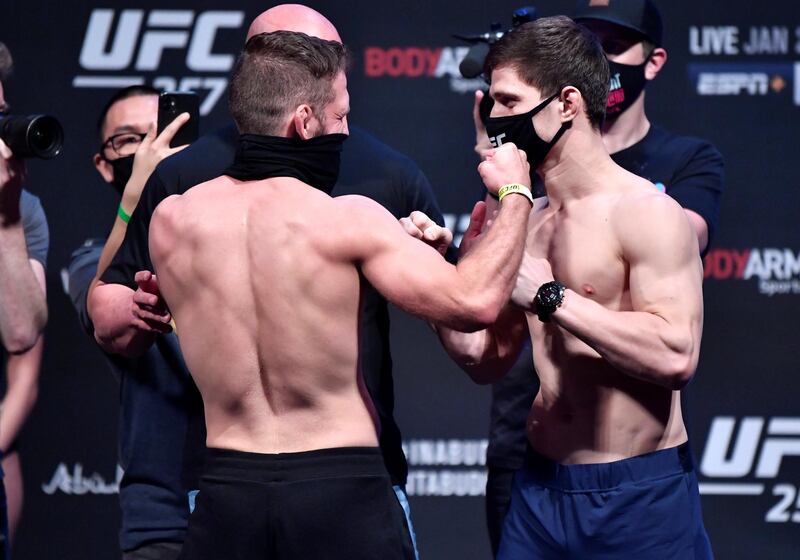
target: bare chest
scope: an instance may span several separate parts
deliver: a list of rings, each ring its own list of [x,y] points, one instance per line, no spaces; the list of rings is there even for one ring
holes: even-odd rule
[[[526,249],[529,255],[547,260],[551,266],[554,278],[572,290],[611,308],[620,308],[628,298],[627,266],[622,257],[621,249],[611,224],[608,211],[603,208],[591,208],[554,212],[547,209],[532,215]]]

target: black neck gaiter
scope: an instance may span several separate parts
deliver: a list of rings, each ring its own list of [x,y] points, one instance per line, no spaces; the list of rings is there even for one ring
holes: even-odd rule
[[[341,152],[344,141],[349,137],[345,134],[328,134],[305,140],[253,134],[240,134],[233,164],[223,173],[237,180],[250,181],[278,177],[292,177],[324,192],[330,194],[338,178]]]

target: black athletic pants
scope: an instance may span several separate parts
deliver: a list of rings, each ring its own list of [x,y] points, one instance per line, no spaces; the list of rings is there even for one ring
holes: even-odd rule
[[[413,560],[414,552],[402,508],[398,501],[378,448],[336,448],[305,452],[267,455],[215,449],[209,449],[194,512],[190,516],[188,532],[180,560],[313,560],[317,559],[384,560]]]

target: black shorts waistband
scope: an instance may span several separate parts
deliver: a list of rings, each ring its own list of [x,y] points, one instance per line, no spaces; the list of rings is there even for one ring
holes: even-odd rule
[[[379,447],[342,447],[291,453],[265,454],[214,448],[208,448],[205,461],[204,476],[209,478],[220,477],[267,483],[296,481],[329,477],[350,476],[389,476]]]
[[[612,489],[627,484],[664,478],[694,471],[694,465],[689,443],[687,442],[676,447],[656,451],[608,463],[580,464],[559,464],[528,447],[522,472],[524,476],[531,477],[537,484],[565,491],[591,491]]]

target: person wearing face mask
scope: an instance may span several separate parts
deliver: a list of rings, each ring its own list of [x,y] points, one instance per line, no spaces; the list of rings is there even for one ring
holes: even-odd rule
[[[623,169],[608,154],[601,130],[608,101],[610,75],[603,47],[591,32],[562,15],[522,25],[493,45],[485,63],[494,105],[485,126],[493,146],[517,143],[542,179],[546,195],[536,201],[529,220],[526,250],[510,305],[491,328],[468,334],[437,328],[447,351],[477,383],[494,383],[506,374],[530,336],[536,372],[528,370],[522,391],[533,385],[537,372],[541,384],[522,427],[528,438],[522,468],[514,474],[510,508],[504,519],[497,557],[504,560],[531,558],[712,558],[712,552],[702,521],[698,485],[681,409],[680,393],[695,373],[702,332],[702,269],[696,232],[683,209],[651,183]],[[461,250],[468,255],[473,239],[465,235]]]
[[[396,306],[434,322],[462,329],[485,328],[508,300],[524,247],[525,225],[532,205],[526,156],[511,145],[500,148],[478,168],[487,189],[500,195],[499,210],[493,227],[455,268],[433,248],[406,234],[394,215],[366,196],[330,196],[339,172],[340,154],[347,138],[350,103],[345,72],[347,58],[344,45],[295,32],[280,31],[252,35],[234,66],[229,91],[229,108],[240,134],[234,159],[220,176],[163,201],[154,212],[150,227],[150,252],[162,296],[175,320],[185,361],[203,397],[208,447],[205,466],[181,559],[413,559],[415,555],[409,527],[378,443],[382,424],[365,383],[359,345],[361,308],[367,281]]]
[[[588,28],[597,35],[608,58],[611,76],[610,89],[603,132],[603,141],[613,160],[628,171],[647,179],[678,202],[684,209],[696,233],[701,255],[707,252],[716,232],[724,183],[724,167],[722,155],[708,142],[697,138],[678,136],[649,121],[645,106],[647,89],[658,76],[667,61],[667,52],[663,47],[664,41],[663,24],[660,12],[653,0],[614,0],[607,2],[580,0],[573,13],[573,19]]]
[[[202,415],[202,403],[194,385],[185,371],[176,336],[170,333],[162,337],[140,357],[130,359],[111,354],[103,354],[120,385],[119,464],[124,471],[119,491],[121,514],[120,546],[124,560],[174,559],[179,552],[185,533],[189,513],[187,493],[195,487],[181,476],[198,460],[191,452],[203,447],[203,430],[193,430],[185,411],[195,409]],[[109,99],[99,116],[100,150],[92,157],[98,173],[119,195],[120,201],[113,229],[108,239],[89,239],[73,253],[68,268],[69,292],[83,328],[90,336],[95,331],[86,308],[88,290],[99,270],[107,264],[109,250],[123,238],[127,218],[135,209],[142,186],[157,162],[178,149],[169,148],[169,143],[177,129],[186,119],[186,114],[170,124],[159,136],[155,135],[159,91],[150,87],[137,85],[120,90]]]
[[[150,218],[157,205],[169,195],[185,193],[196,185],[217,177],[232,164],[238,145],[238,132],[234,122],[201,137],[188,148],[162,162],[148,180],[120,247],[89,300],[96,338],[107,352],[128,356],[138,356],[171,328],[163,306],[150,307],[145,303],[151,295],[158,295],[157,283],[151,274],[152,266],[148,249]],[[340,175],[332,192],[333,196],[360,194],[377,201],[399,219],[418,211],[431,217],[433,224],[418,235],[443,252],[452,238],[450,232],[441,226],[443,219],[429,181],[415,162],[386,145],[363,129],[351,125],[349,138],[342,148]],[[380,443],[398,498],[411,518],[405,490],[408,468],[402,449],[401,432],[394,418],[394,388],[390,341],[390,315],[386,300],[370,287],[366,287],[364,295],[361,338],[362,356],[366,388],[373,397],[376,410],[381,422]],[[256,17],[248,28],[247,39],[260,33],[282,30],[296,31],[327,40],[342,41],[337,29],[323,14],[300,4],[282,4],[270,8]],[[201,430],[203,419],[201,414],[197,420]],[[410,228],[412,220],[404,220]]]
[[[602,126],[603,141],[614,162],[628,171],[647,179],[678,202],[683,208],[696,233],[701,255],[707,252],[717,227],[724,182],[723,158],[708,141],[675,135],[649,121],[645,111],[646,87],[657,78],[668,57],[663,45],[663,26],[659,10],[651,0],[613,0],[607,3],[581,0],[576,7],[572,18],[592,30],[600,39],[609,62],[611,79],[605,119]],[[490,541],[496,554],[503,522],[509,503],[514,472],[522,466],[526,443],[525,420],[539,385],[529,351],[524,351],[506,376],[493,385],[487,463],[486,512]],[[491,147],[478,108],[484,93],[478,92],[474,113],[477,139],[476,152],[480,155]]]

